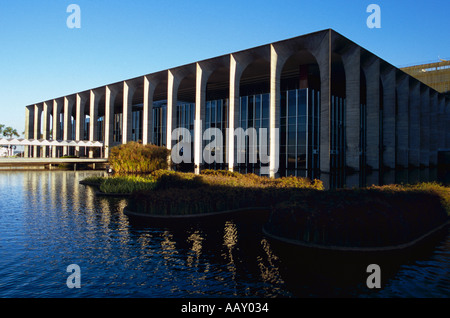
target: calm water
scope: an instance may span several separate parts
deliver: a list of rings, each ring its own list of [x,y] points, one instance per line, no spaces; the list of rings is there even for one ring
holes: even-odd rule
[[[17,297],[143,297],[154,298],[217,297],[450,297],[450,232],[446,228],[418,246],[403,252],[376,254],[333,253],[281,245],[263,236],[260,230],[265,217],[256,214],[239,217],[227,217],[205,221],[188,221],[157,224],[129,218],[122,213],[127,200],[96,197],[93,188],[77,183],[85,177],[100,172],[0,172],[0,298]],[[374,263],[381,266],[382,289],[372,290],[366,286],[367,266]],[[65,283],[70,274],[65,270],[72,263],[81,267],[81,289],[69,289]]]

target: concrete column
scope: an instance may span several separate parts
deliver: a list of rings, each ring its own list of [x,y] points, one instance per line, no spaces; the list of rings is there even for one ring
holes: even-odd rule
[[[36,104],[35,106],[34,104],[34,116],[33,135],[35,140],[37,140],[41,139],[41,118],[43,106],[41,103],[40,105]],[[38,158],[40,154],[39,153],[39,147],[37,146],[33,146],[33,156],[34,158]]]
[[[409,157],[408,155],[409,166],[415,167],[419,167],[420,163],[420,82],[413,80],[411,84],[410,92],[409,125],[409,131],[408,135],[409,145]]]
[[[234,54],[230,54],[230,58],[229,101],[228,123],[227,140],[227,159],[228,167],[229,171],[233,171],[235,162],[235,140],[234,133],[236,128],[239,127],[239,116],[240,94],[240,80],[243,72],[250,61],[249,56],[240,57]]]
[[[125,144],[130,141],[131,141],[132,137],[132,101],[134,92],[136,88],[134,84],[128,81],[123,81],[123,117],[122,122],[123,126],[122,131],[122,143]]]
[[[74,106],[75,100],[73,96],[67,96],[65,97],[64,98],[64,112],[63,139],[66,140],[71,140],[72,138],[72,122],[71,118],[73,106]],[[69,154],[69,149],[66,145],[63,148],[63,152],[64,156]]]
[[[420,106],[420,165],[423,166],[428,167],[430,163],[430,93],[429,88],[425,85],[421,85],[422,87],[421,91]]]
[[[395,169],[395,162],[396,156],[395,152],[396,146],[396,103],[395,80],[395,69],[390,67],[386,71],[381,74],[381,77],[383,85],[383,119],[382,117],[383,125],[383,164],[386,168]]]
[[[176,119],[177,121],[176,115],[177,99],[178,89],[181,81],[181,77],[176,75],[174,71],[170,70],[169,69],[168,74],[167,111],[167,122],[166,143],[166,147],[171,151],[173,143],[171,137],[173,129],[176,128]]]
[[[205,129],[205,119],[206,97],[206,87],[208,79],[212,72],[210,68],[203,64],[197,63],[196,68],[196,89],[195,114],[194,137],[194,159],[195,173],[198,174],[200,173],[201,164],[203,163],[203,133]]]
[[[330,172],[330,145],[331,140],[330,135],[330,130],[331,126],[330,119],[331,93],[331,35],[328,31],[328,36],[322,41],[316,55],[316,59],[319,65],[321,82],[320,99],[321,106],[320,107],[320,171],[327,173]]]
[[[53,118],[52,116],[53,122],[52,126],[53,128],[52,139],[56,141],[62,139],[61,130],[61,122],[60,118],[61,114],[61,111],[63,107],[63,100],[61,99],[56,99],[58,100],[53,100]],[[57,157],[58,147],[53,145],[52,150],[52,157],[55,158]]]
[[[44,140],[49,140],[50,138],[50,115],[52,111],[53,107],[53,103],[49,101],[43,103],[43,115],[44,113],[42,125],[43,126],[42,131]],[[41,156],[45,158],[49,155],[49,147],[47,146],[43,146],[41,152],[42,150]]]
[[[407,168],[409,164],[408,162],[409,154],[408,148],[409,106],[409,77],[405,75],[401,74],[397,80],[397,120],[396,124],[397,140],[396,154],[397,166]]]
[[[96,141],[97,137],[96,138],[96,134],[98,127],[98,109],[100,97],[100,93],[93,90],[90,90],[89,107],[90,120],[89,125],[89,141]],[[93,149],[89,149],[89,158],[93,158],[94,157],[94,153]]]
[[[142,139],[144,145],[152,143],[153,139],[153,97],[156,85],[148,76],[144,76],[144,84],[143,107],[143,141]]]
[[[366,134],[367,138],[366,159],[366,164],[375,170],[379,170],[380,166],[380,99],[380,58],[374,57],[372,61],[365,67],[367,92],[367,109]]]
[[[280,145],[279,131],[280,127],[280,106],[281,90],[280,85],[282,68],[287,58],[287,54],[280,48],[271,45],[270,58],[270,106],[269,115],[269,135],[270,139],[269,144],[269,176],[274,179],[279,167]]]
[[[441,93],[438,98],[438,111],[437,109],[438,115],[438,119],[437,117],[438,123],[438,134],[439,136],[437,145],[438,149],[444,149],[446,146],[445,139],[445,129],[446,131],[444,118],[445,112],[445,99],[444,97]]]
[[[437,149],[439,136],[438,133],[437,119],[438,97],[438,93],[432,90],[430,100],[431,98],[430,105],[430,155],[429,157],[430,165],[433,166],[437,165]]]
[[[113,128],[114,122],[113,124],[114,117],[114,107],[115,99],[117,95],[117,89],[111,86],[106,86],[105,91],[106,96],[105,97],[105,106],[104,129],[104,144],[105,150],[104,152],[105,158],[109,158],[109,154],[113,139]]]
[[[76,116],[75,139],[78,141],[83,140],[84,135],[85,117],[85,104],[87,100],[87,96],[84,94],[77,94],[76,97]],[[76,147],[75,153],[78,157],[79,155],[80,148]]]
[[[361,58],[360,47],[355,45],[342,55],[342,58],[345,70],[346,82],[346,105],[345,109],[346,137],[346,149],[345,158],[346,166],[354,170],[359,171],[360,167],[360,118],[361,114],[360,109],[360,60]]]
[[[446,149],[450,149],[450,105],[450,98],[445,97],[445,106],[444,129],[445,143],[445,147]]]
[[[25,139],[32,139],[34,136],[34,114],[35,110],[34,106],[27,106],[25,112]],[[32,154],[29,146],[25,146],[24,149],[24,155],[26,158],[30,158]]]

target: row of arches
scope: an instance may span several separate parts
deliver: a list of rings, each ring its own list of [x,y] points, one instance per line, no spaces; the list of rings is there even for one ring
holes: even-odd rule
[[[267,146],[270,159],[270,170],[316,169],[327,172],[337,169],[359,170],[436,163],[438,143],[433,140],[444,123],[437,113],[444,111],[446,99],[332,30],[327,30],[215,58],[109,85],[34,106],[34,129],[29,119],[29,136],[46,138],[83,139],[104,141],[106,148],[133,140],[165,146],[172,149],[178,140],[172,140],[171,132],[176,128],[185,127],[193,136],[191,148],[192,163],[187,169],[198,169],[203,165],[202,152],[207,141],[203,141],[202,134],[207,128],[219,128],[224,134],[225,145],[220,150],[221,159],[208,168],[234,168],[257,172],[264,164],[261,160],[249,163],[252,150],[259,154],[261,149],[247,140],[245,162],[238,162],[239,152],[233,133],[238,126],[246,130],[255,128],[258,139],[260,128],[267,129],[270,139]],[[79,149],[73,149],[76,155],[83,155]]]

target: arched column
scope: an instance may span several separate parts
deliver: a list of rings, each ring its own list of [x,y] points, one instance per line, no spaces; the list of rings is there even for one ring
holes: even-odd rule
[[[34,122],[33,129],[34,127],[33,135],[35,140],[37,140],[41,139],[41,118],[43,106],[42,104],[38,104],[34,105]],[[33,146],[33,155],[34,159],[39,157],[39,147],[37,146]]]
[[[330,172],[330,135],[331,131],[330,126],[331,126],[330,119],[331,95],[331,31],[329,31],[327,35],[323,39],[315,54],[311,49],[311,51],[315,56],[319,66],[321,82],[321,94],[320,117],[320,171],[327,173]]]
[[[172,140],[172,132],[176,125],[176,117],[177,97],[178,89],[182,79],[184,77],[177,72],[173,70],[168,70],[168,81],[167,104],[167,117],[166,130],[167,128],[166,135],[166,147],[171,151],[173,143]]]
[[[114,106],[116,97],[118,93],[118,88],[113,86],[109,85],[105,87],[105,105],[104,136],[105,158],[109,158],[109,154],[111,145],[112,145],[114,129],[113,125],[114,115]]]
[[[231,54],[230,59],[229,100],[228,119],[227,154],[228,171],[233,171],[235,163],[235,140],[234,136],[235,130],[239,125],[240,84],[241,77],[244,71],[254,58],[249,53],[241,53]]]
[[[447,128],[450,127],[450,98],[444,97],[445,102],[444,106],[445,104],[444,130],[445,130],[444,134],[445,138],[445,142],[444,144],[446,149],[449,149],[450,147],[450,129]]]
[[[415,167],[419,167],[420,163],[420,82],[414,79],[410,84],[410,92],[409,115],[408,143],[409,147],[408,160],[409,166]]]
[[[434,90],[430,92],[430,150],[430,154],[429,158],[430,166],[434,166],[437,165],[437,148],[439,136],[438,133],[437,119],[438,101],[438,93]]]
[[[360,168],[360,121],[361,111],[360,107],[361,102],[360,98],[361,72],[361,51],[360,47],[356,45],[351,45],[342,55],[343,64],[344,64],[346,84],[346,110],[345,114],[346,126],[346,147],[345,162],[346,166],[358,172]]]
[[[52,101],[48,101],[43,103],[43,110],[42,131],[43,139],[45,140],[49,140],[50,132],[50,124],[51,126],[50,117],[52,111],[53,105]],[[49,154],[49,146],[42,146],[41,151],[41,157],[47,157]]]
[[[196,82],[195,105],[194,137],[194,163],[195,173],[199,175],[201,165],[203,162],[203,133],[205,129],[205,116],[206,94],[206,86],[209,77],[213,71],[213,67],[207,63],[196,63]]]
[[[35,109],[34,105],[30,106],[27,106],[25,112],[25,139],[32,139],[34,136],[34,117]],[[32,155],[32,151],[30,151],[30,146],[25,146],[24,151],[24,156],[29,159]]]
[[[178,94],[180,86],[185,78],[189,75],[194,75],[194,79],[197,71],[196,68],[196,64],[192,64],[181,68],[173,69],[168,71],[167,94],[166,127],[166,147],[171,151],[174,144],[174,140],[172,140],[172,132],[177,126],[177,116]],[[194,91],[196,90],[195,85],[197,84],[193,83],[192,84]],[[170,164],[172,159],[169,155],[169,162]]]
[[[75,139],[78,141],[82,140],[82,136],[84,136],[85,118],[85,106],[88,99],[89,94],[88,96],[86,93],[78,93],[76,96],[76,119],[75,124],[76,122],[75,133]],[[75,150],[75,155],[79,156],[79,151],[80,151],[79,147],[77,146]]]
[[[132,105],[133,95],[136,89],[136,84],[132,81],[123,81],[123,109],[122,132],[122,143],[125,144],[132,139]]]
[[[144,145],[151,143],[153,139],[153,129],[152,125],[153,121],[153,98],[154,94],[158,81],[149,76],[144,76],[143,80],[144,82],[143,105],[143,139],[142,141]]]
[[[53,130],[52,135],[53,140],[57,141],[62,139],[61,126],[61,112],[63,109],[64,104],[63,99],[57,99],[53,100],[53,112],[52,121],[53,119],[52,130]],[[57,146],[53,146],[52,151],[52,157],[55,158],[58,156],[58,148]]]
[[[430,91],[429,87],[425,85],[421,85],[421,90],[420,95],[421,93],[420,104],[420,165],[427,167],[430,165]]]
[[[89,126],[89,141],[96,141],[96,133],[98,128],[99,106],[100,99],[102,95],[101,91],[95,90],[90,90],[89,93],[89,115],[90,119]],[[89,151],[89,158],[93,158],[94,156],[94,150],[91,148]]]
[[[71,119],[73,107],[75,103],[75,97],[73,96],[68,96],[64,97],[64,116],[63,135],[63,139],[66,141],[70,139],[72,134],[71,135],[72,129],[72,123]],[[63,148],[63,152],[64,156],[69,154],[69,150],[68,146],[64,146]]]
[[[446,140],[445,136],[446,132],[446,125],[445,127],[446,122],[444,116],[445,118],[445,98],[443,95],[439,95],[438,102],[438,108],[437,110],[438,114],[437,118],[438,124],[438,134],[440,137],[438,140],[438,146],[437,144],[438,149],[442,149],[446,148]]]
[[[395,69],[391,67],[387,67],[387,69],[381,74],[381,78],[383,86],[383,119],[382,117],[383,125],[383,165],[388,168],[393,169],[395,168],[395,160],[396,138],[395,128],[396,126],[396,106],[395,77]]]
[[[405,74],[399,74],[397,80],[396,88],[397,90],[397,112],[396,131],[397,135],[396,156],[396,165],[400,167],[407,168],[409,164],[409,148],[408,144],[409,126],[409,100],[410,98],[409,93],[410,89],[409,84],[409,77]]]
[[[281,79],[281,74],[284,64],[292,52],[292,51],[282,47],[283,46],[276,46],[272,44],[270,52],[270,99],[269,122],[269,156],[270,160],[269,165],[269,177],[274,178],[279,168],[280,141],[279,137],[280,119],[280,105],[281,89],[280,85]]]
[[[367,98],[366,96],[367,104],[367,120],[366,125],[367,133],[366,160],[366,164],[375,170],[379,170],[380,166],[379,158],[380,160],[380,62],[379,58],[372,56],[363,67],[365,74],[366,72]]]

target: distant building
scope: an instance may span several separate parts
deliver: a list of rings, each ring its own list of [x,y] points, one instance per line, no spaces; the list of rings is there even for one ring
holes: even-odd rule
[[[400,69],[419,80],[423,83],[429,86],[439,92],[447,95],[448,97],[450,94],[450,61],[443,60],[439,62],[416,65],[402,68]]]
[[[0,157],[5,157],[9,155],[9,151],[8,148],[4,147],[0,147]]]
[[[172,149],[177,141],[171,139],[174,128],[184,127],[191,133],[192,167],[197,173],[203,168],[215,168],[256,172],[268,162],[251,163],[246,155],[244,164],[238,162],[237,142],[233,134],[234,129],[267,128],[269,136],[269,166],[271,176],[277,172],[283,175],[299,169],[316,170],[326,173],[342,169],[354,170],[430,166],[437,164],[438,149],[450,148],[449,98],[444,95],[445,86],[435,89],[378,57],[331,29],[313,33],[157,72],[26,106],[26,139],[50,139],[50,131],[54,140],[87,140],[104,142],[105,152],[77,147],[33,146],[25,148],[25,157],[71,155],[108,156],[111,147],[131,141],[140,141],[144,144],[152,143]],[[202,152],[208,142],[201,137],[207,128],[229,129],[224,138],[225,147],[220,153],[222,163],[206,164]],[[253,146],[247,143],[243,152],[247,153]],[[426,79],[432,79],[431,70]],[[279,167],[273,165],[278,161]]]

